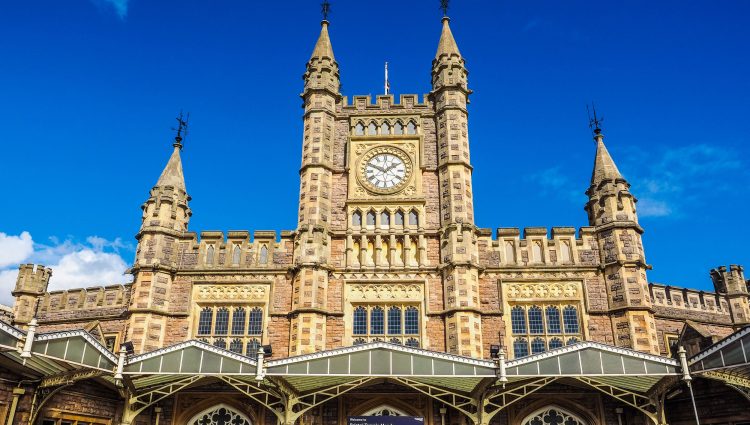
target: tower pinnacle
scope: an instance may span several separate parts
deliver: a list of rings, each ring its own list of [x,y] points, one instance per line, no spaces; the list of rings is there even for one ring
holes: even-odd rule
[[[457,44],[454,38],[449,25],[450,19],[446,14],[442,19],[442,30],[440,39],[436,55],[436,59],[440,58],[443,55],[447,55],[449,56],[453,54],[460,56],[460,52],[458,48]]]

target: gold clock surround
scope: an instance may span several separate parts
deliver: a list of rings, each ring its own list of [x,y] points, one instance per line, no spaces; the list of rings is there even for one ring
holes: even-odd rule
[[[357,165],[357,178],[362,187],[371,192],[377,194],[393,194],[398,192],[407,187],[412,175],[413,166],[411,158],[405,151],[397,147],[381,145],[373,148],[363,154],[359,159]],[[394,186],[389,188],[382,188],[374,186],[366,177],[366,168],[369,161],[378,154],[388,154],[396,156],[403,162],[405,170],[404,177],[402,181]]]

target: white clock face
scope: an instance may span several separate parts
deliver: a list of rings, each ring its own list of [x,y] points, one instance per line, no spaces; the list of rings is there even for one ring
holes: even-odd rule
[[[401,158],[395,155],[388,153],[380,153],[373,156],[365,165],[365,178],[374,187],[380,189],[390,189],[404,182],[406,175],[406,166]]]

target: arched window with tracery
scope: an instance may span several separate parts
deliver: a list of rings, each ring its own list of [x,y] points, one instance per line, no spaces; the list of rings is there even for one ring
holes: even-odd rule
[[[352,226],[355,227],[360,227],[362,223],[362,216],[361,212],[357,211],[355,211],[352,215]]]
[[[400,210],[398,210],[395,215],[394,222],[395,225],[398,226],[403,226],[404,224],[404,212]]]
[[[211,334],[211,328],[213,320],[213,308],[205,308],[201,310],[199,318],[198,335],[207,335]]]
[[[243,335],[245,332],[245,309],[241,307],[234,309],[232,317],[232,335]],[[240,342],[240,351],[242,345]]]
[[[526,333],[526,321],[525,312],[523,308],[519,306],[514,306],[511,311],[511,317],[512,333]]]
[[[528,356],[529,352],[528,341],[524,338],[515,338],[513,345],[514,353],[514,357],[517,358]]]
[[[377,126],[375,122],[371,122],[368,126],[368,130],[367,134],[370,135],[376,135],[377,133]]]
[[[407,134],[412,135],[416,134],[416,124],[413,122],[415,121],[409,121],[406,128],[407,130]]]
[[[375,224],[376,215],[375,215],[374,211],[369,211],[367,214],[366,218],[366,222],[367,226],[374,226]]]
[[[388,334],[395,334],[397,335],[402,333],[401,324],[401,308],[396,306],[391,306],[388,311]]]
[[[396,122],[394,125],[394,134],[397,135],[403,135],[404,132],[402,123],[400,122]]]
[[[388,211],[384,211],[381,213],[380,220],[380,226],[383,228],[388,228],[390,225],[390,212]]]
[[[359,306],[354,310],[353,319],[353,335],[367,335],[367,311],[365,307]]]
[[[560,314],[559,308],[555,306],[548,306],[546,309],[547,325],[547,329],[548,333],[555,334],[561,333]]]
[[[371,310],[370,315],[370,333],[374,335],[382,335],[384,332],[384,311],[382,307],[376,306]]]
[[[391,133],[391,129],[389,124],[387,123],[389,122],[383,122],[381,125],[380,129],[381,135],[390,135]]]
[[[218,406],[214,406],[199,413],[187,422],[190,425],[253,425],[249,418],[226,405],[220,405]]]
[[[216,318],[214,328],[214,334],[219,335],[226,335],[228,331],[229,317],[229,309],[222,307],[217,310],[216,314]]]
[[[550,350],[558,348],[561,348],[563,345],[563,343],[561,339],[556,337],[555,338],[551,338],[549,342],[549,348]]]
[[[531,306],[528,311],[529,330],[531,334],[540,334],[544,333],[543,319],[542,314],[542,309],[537,306]]]
[[[417,308],[411,306],[406,308],[405,313],[404,334],[419,334],[419,313]]]
[[[579,326],[577,310],[574,306],[566,306],[563,310],[563,320],[565,331],[565,333],[579,333]]]
[[[579,417],[563,409],[556,406],[548,406],[534,412],[529,415],[522,421],[522,425],[586,425],[586,422]]]
[[[532,340],[531,345],[531,353],[534,354],[541,353],[545,351],[546,349],[545,345],[545,341],[541,338],[537,337]]]
[[[411,210],[409,214],[409,225],[416,226],[420,225],[419,224],[419,219],[418,214],[415,210]]]
[[[248,334],[253,335],[262,335],[263,313],[262,309],[255,307],[250,312],[248,326]]]

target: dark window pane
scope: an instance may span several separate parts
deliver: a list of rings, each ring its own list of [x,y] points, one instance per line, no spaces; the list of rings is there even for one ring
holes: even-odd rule
[[[389,308],[388,313],[388,334],[402,334],[401,317],[401,308],[393,306]]]
[[[208,335],[211,333],[211,329],[213,314],[213,309],[209,308],[205,308],[201,310],[199,320],[198,335]]]
[[[367,313],[364,307],[360,306],[354,310],[353,319],[353,335],[363,335],[367,334]]]
[[[226,335],[228,331],[229,315],[229,310],[223,307],[218,309],[216,315],[216,319],[214,329],[214,333],[218,335]]]
[[[561,332],[560,319],[560,313],[558,307],[551,306],[546,308],[547,326],[548,333],[552,333],[556,334]]]
[[[511,311],[512,332],[516,334],[526,334],[526,323],[525,312],[523,308],[519,306],[514,306]]]
[[[542,353],[546,350],[545,345],[545,341],[540,338],[536,338],[532,340],[531,344],[531,348],[532,354]]]
[[[250,311],[248,327],[248,334],[253,335],[262,335],[263,312],[261,308],[256,307]]]
[[[529,354],[529,350],[527,341],[523,338],[519,338],[515,340],[513,345],[514,349],[514,358],[518,358],[526,356]]]
[[[416,307],[411,306],[406,308],[405,313],[405,328],[404,333],[410,335],[415,334],[419,334],[419,313]]]
[[[384,310],[380,307],[376,307],[371,310],[370,315],[370,333],[373,334],[379,335],[384,333]]]
[[[233,311],[232,322],[232,335],[244,335],[245,331],[245,322],[246,314],[245,309],[240,307],[241,308],[237,308]],[[240,345],[240,351],[242,346]]]
[[[565,333],[579,333],[579,327],[577,310],[574,306],[568,306],[563,309],[563,320],[565,329]]]
[[[531,334],[540,334],[544,333],[542,311],[540,307],[536,306],[531,306],[528,311],[529,329]]]

